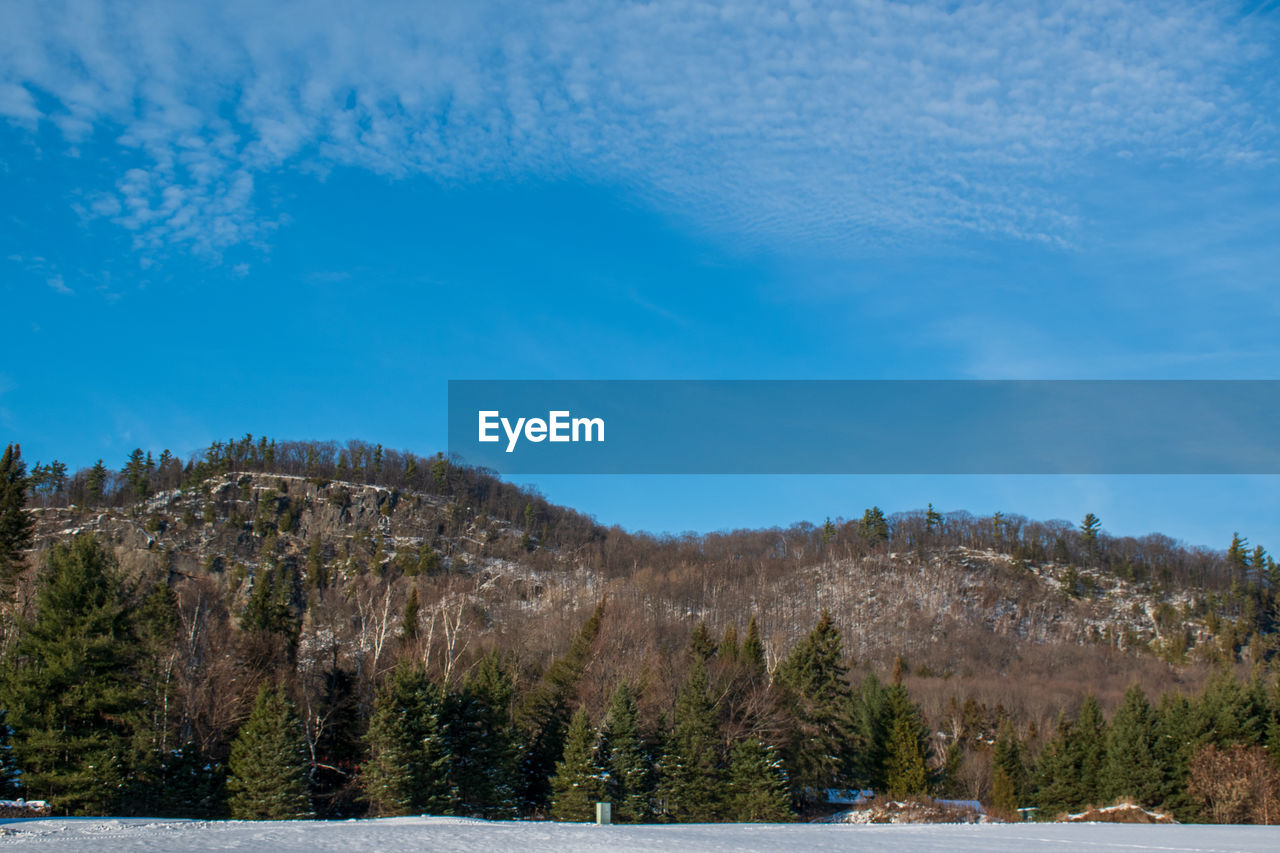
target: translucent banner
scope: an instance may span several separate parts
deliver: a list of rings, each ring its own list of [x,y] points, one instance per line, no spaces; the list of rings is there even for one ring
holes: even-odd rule
[[[1280,381],[453,381],[449,382],[449,450],[468,463],[512,474],[1280,474]]]

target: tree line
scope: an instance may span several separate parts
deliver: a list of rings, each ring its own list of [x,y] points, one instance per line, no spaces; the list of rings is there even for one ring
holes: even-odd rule
[[[717,637],[702,623],[667,662],[679,676],[674,699],[647,720],[639,708],[655,684],[615,683],[604,714],[594,718],[576,692],[609,610],[602,601],[559,656],[533,678],[521,678],[509,650],[491,649],[451,682],[407,656],[385,676],[365,720],[354,702],[336,703],[329,737],[309,742],[297,709],[297,680],[279,672],[256,685],[252,710],[220,750],[196,743],[189,726],[173,712],[172,646],[178,626],[176,601],[167,584],[130,584],[96,540],[84,535],[51,549],[33,620],[23,625],[0,684],[5,792],[46,800],[66,814],[262,818],[426,813],[586,820],[597,800],[613,801],[619,821],[786,821],[823,807],[828,789],[870,788],[893,799],[965,794],[964,762],[983,755],[991,764],[991,785],[984,798],[999,814],[1034,805],[1046,817],[1124,798],[1191,820],[1276,821],[1280,779],[1280,690],[1258,678],[1242,683],[1224,673],[1195,696],[1169,693],[1153,705],[1135,685],[1108,722],[1092,697],[1042,739],[1004,717],[992,744],[988,722],[967,725],[976,709],[956,707],[952,720],[927,720],[896,669],[888,683],[872,674],[855,683],[849,676],[840,632],[827,615],[769,671],[754,620],[741,633],[731,624]],[[351,779],[341,797],[326,796],[325,775],[337,771]]]

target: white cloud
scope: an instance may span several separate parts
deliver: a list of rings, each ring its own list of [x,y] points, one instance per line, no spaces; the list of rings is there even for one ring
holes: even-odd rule
[[[1144,165],[1273,163],[1277,142],[1272,19],[1264,14],[1233,21],[1228,6],[1083,0],[1050,5],[865,2],[858,3],[661,0],[640,5],[578,0],[546,4],[303,3],[19,2],[8,3],[0,45],[0,114],[21,125],[43,117],[78,144],[97,128],[143,161],[120,175],[110,197],[91,208],[131,231],[142,248],[184,244],[202,252],[264,239],[279,220],[256,209],[255,179],[282,168],[319,172],[345,164],[392,177],[424,173],[449,181],[511,176],[577,177],[620,184],[697,224],[753,242],[853,245],[912,237],[979,232],[1054,243],[1069,241],[1079,224],[1069,189],[1094,156],[1127,156]]]

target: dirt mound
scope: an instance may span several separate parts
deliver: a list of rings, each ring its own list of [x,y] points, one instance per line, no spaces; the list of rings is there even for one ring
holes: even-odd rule
[[[1062,820],[1066,822],[1097,822],[1143,824],[1174,824],[1178,822],[1167,814],[1152,812],[1132,803],[1122,803],[1102,808],[1093,808],[1078,814],[1066,815]]]
[[[830,818],[830,822],[864,824],[935,824],[980,823],[989,822],[987,816],[972,808],[928,801],[887,801],[859,807],[838,813]]]

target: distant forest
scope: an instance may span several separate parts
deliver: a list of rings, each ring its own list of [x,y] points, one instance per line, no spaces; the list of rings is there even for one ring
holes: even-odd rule
[[[278,442],[245,435],[183,459],[135,451],[117,469],[102,462],[71,474],[62,462],[26,464],[15,444],[0,459],[0,651],[0,796],[48,800],[57,813],[246,818],[347,817],[425,813],[586,820],[598,800],[609,800],[619,821],[778,821],[823,813],[829,789],[874,789],[878,797],[977,800],[1010,820],[1027,807],[1041,820],[1124,798],[1188,821],[1280,823],[1280,685],[1276,678],[1278,565],[1239,534],[1223,552],[1183,547],[1168,536],[1112,537],[1092,514],[1078,524],[933,511],[887,515],[872,506],[858,519],[665,538],[611,528],[452,458],[417,456],[362,442]],[[1195,687],[1150,695],[1136,682],[1116,700],[1053,687],[1057,710],[1046,720],[1019,697],[1034,686],[1001,679],[1008,703],[958,694],[951,673],[908,664],[905,653],[881,668],[851,655],[831,610],[791,633],[761,631],[773,602],[732,596],[749,576],[763,590],[801,576],[815,564],[855,567],[906,555],[914,572],[944,565],[953,553],[992,555],[1018,590],[1033,566],[1061,567],[1066,597],[1088,600],[1102,583],[1119,583],[1160,625],[1159,659],[1125,641],[1117,624],[1111,644],[1176,676],[1199,666]],[[500,620],[471,594],[508,565],[529,582],[513,589]],[[661,615],[616,582],[637,577],[675,592]],[[678,602],[698,600],[698,586],[730,590],[715,622]],[[556,577],[582,579],[563,599],[545,603]],[[368,521],[355,515],[357,491],[377,486]],[[426,531],[412,537],[385,534],[395,518]],[[1193,649],[1190,619],[1213,639]],[[1115,652],[1101,644],[1075,653],[1101,659]]]

